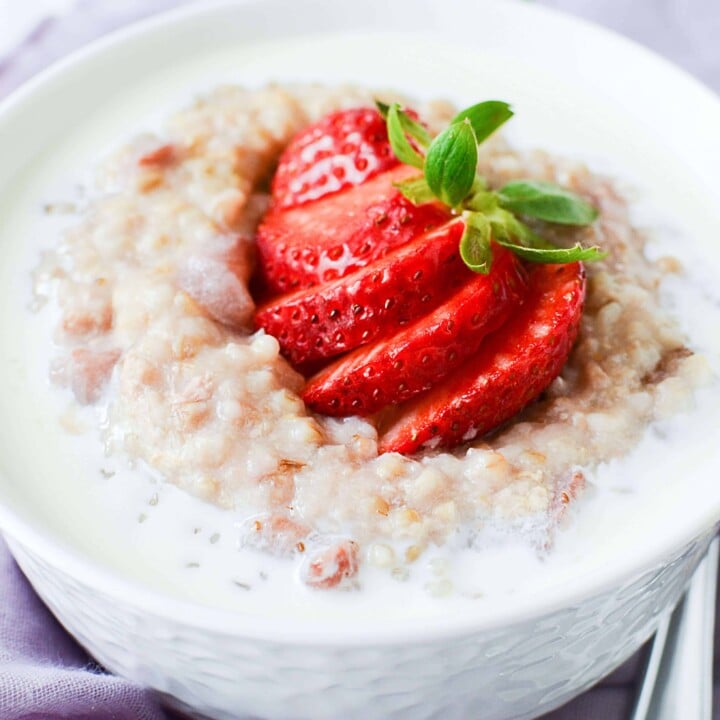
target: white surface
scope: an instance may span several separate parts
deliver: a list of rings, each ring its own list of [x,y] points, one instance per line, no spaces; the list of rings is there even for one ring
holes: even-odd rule
[[[539,600],[528,592],[485,613],[449,612],[442,622],[399,621],[391,630],[369,620],[340,630],[319,619],[299,625],[286,617],[248,617],[175,601],[124,580],[103,554],[96,522],[57,512],[66,493],[57,468],[72,475],[75,459],[39,421],[32,399],[42,413],[42,390],[27,381],[28,366],[20,355],[2,387],[0,450],[1,525],[24,546],[23,565],[51,606],[103,663],[132,677],[142,678],[222,718],[243,698],[249,711],[280,717],[289,706],[300,717],[319,717],[313,698],[322,694],[326,717],[359,717],[369,703],[379,717],[463,716],[466,709],[483,707],[485,718],[523,717],[557,704],[595,680],[629,654],[650,633],[658,612],[676,600],[707,539],[699,540],[720,515],[720,489],[707,464],[717,461],[715,438],[699,433],[697,453],[658,454],[657,487],[646,522],[622,526],[618,514],[606,515],[599,565]],[[618,164],[640,181],[655,207],[681,208],[676,219],[691,247],[704,253],[708,275],[718,267],[718,102],[684,76],[624,42],[528,6],[487,1],[466,6],[469,12],[486,12],[460,28],[422,2],[398,1],[391,8],[372,0],[348,18],[348,6],[318,3],[314,15],[292,16],[292,3],[250,4],[162,26],[156,23],[73,62],[27,89],[0,112],[0,185],[4,204],[2,289],[17,287],[13,271],[26,255],[27,204],[58,169],[74,168],[162,108],[173,107],[193,90],[228,78],[260,81],[268,77],[355,78],[368,84],[395,85],[428,95],[440,93],[468,100],[499,94],[514,101],[523,124],[514,133],[525,142],[559,148]],[[247,43],[260,37],[276,38],[284,30],[329,29],[356,21],[355,37],[308,37],[256,47]],[[360,33],[380,8],[396,27],[435,30],[434,40]],[[0,326],[12,349],[23,332],[17,294],[0,293]],[[478,50],[475,28],[481,23],[488,35]],[[37,435],[43,438],[42,453],[37,452]],[[100,546],[94,562],[85,558]],[[245,669],[242,685],[235,668]]]

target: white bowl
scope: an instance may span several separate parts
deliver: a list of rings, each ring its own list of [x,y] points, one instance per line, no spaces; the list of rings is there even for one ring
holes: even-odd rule
[[[711,438],[691,454],[680,450],[667,456],[656,499],[636,533],[627,517],[608,518],[612,534],[601,560],[588,558],[588,571],[542,592],[534,587],[487,612],[457,614],[431,624],[412,617],[392,623],[329,624],[316,617],[300,624],[288,618],[231,612],[165,595],[104,565],[72,539],[76,517],[56,518],[46,508],[61,493],[53,470],[69,456],[50,442],[37,452],[39,424],[25,407],[41,389],[24,387],[21,367],[7,365],[0,393],[0,525],[18,562],[55,615],[106,668],[163,692],[172,705],[213,718],[263,717],[270,718],[529,718],[562,704],[621,663],[651,634],[661,615],[676,602],[720,519],[720,488],[708,468],[719,459]],[[688,235],[707,255],[709,267],[720,267],[720,254],[711,244],[718,233],[720,103],[708,90],[661,59],[615,35],[539,7],[502,0],[435,2],[428,0],[367,0],[363,2],[251,0],[247,2],[206,4],[163,15],[109,37],[52,68],[6,100],[0,108],[0,207],[11,208],[43,170],[54,146],[64,137],[83,137],[77,158],[87,158],[158,111],[168,112],[190,92],[226,79],[254,83],[269,79],[353,80],[371,86],[388,85],[426,96],[447,95],[470,101],[492,96],[513,100],[532,143],[596,159],[641,179],[656,205],[680,203]],[[21,308],[15,286],[6,282],[26,242],[10,225],[0,231],[4,262],[0,282],[0,346],[10,348],[13,317]]]

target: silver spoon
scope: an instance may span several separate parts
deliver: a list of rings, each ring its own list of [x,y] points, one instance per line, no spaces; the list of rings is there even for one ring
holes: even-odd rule
[[[682,717],[691,720],[712,720],[713,660],[713,646],[719,540],[716,536],[711,544],[707,554],[696,570],[686,593],[675,610],[662,621],[655,634],[642,683],[630,720],[677,720]]]

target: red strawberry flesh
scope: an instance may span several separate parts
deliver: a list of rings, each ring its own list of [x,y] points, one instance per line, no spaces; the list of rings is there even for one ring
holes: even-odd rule
[[[295,207],[331,194],[348,187],[361,184],[375,175],[398,164],[389,144],[385,121],[374,108],[354,108],[333,113],[312,124],[295,136],[281,156],[272,184],[272,193],[275,206],[282,208]]]
[[[451,447],[488,432],[512,417],[543,391],[560,372],[567,359],[577,334],[585,293],[585,273],[581,263],[562,265],[536,265],[531,272],[529,293],[524,305],[508,322],[486,340],[478,354],[463,365],[454,375],[425,394],[398,408],[398,413],[385,425],[379,446],[381,452],[413,453],[423,447]]]
[[[257,230],[257,244],[263,281],[270,293],[283,293],[343,277],[448,220],[451,214],[439,204],[430,203],[414,207],[392,184],[418,174],[414,168],[403,165],[378,176],[361,185],[294,209],[272,208]]]
[[[458,244],[463,228],[462,221],[458,219],[419,237],[384,257],[344,278],[276,298],[258,309],[255,318],[256,325],[277,338],[285,355],[296,365],[334,356],[368,343],[432,310],[465,282],[471,271],[465,267],[459,255]]]
[[[390,404],[401,402],[429,389],[449,375],[465,360],[476,353],[484,338],[508,319],[510,313],[516,310],[524,298],[526,287],[526,273],[518,259],[508,250],[495,245],[492,269],[488,275],[471,274],[459,290],[431,313],[370,346],[360,348],[335,362],[310,380],[303,393],[304,400],[312,410],[329,415],[371,414]]]

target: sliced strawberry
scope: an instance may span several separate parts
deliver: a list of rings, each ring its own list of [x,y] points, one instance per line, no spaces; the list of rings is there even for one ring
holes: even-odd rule
[[[438,204],[427,204],[416,207],[400,194],[392,184],[419,173],[413,168],[402,165],[361,185],[294,209],[282,209],[275,207],[268,212],[258,229],[256,237],[263,283],[271,293],[283,293],[342,277],[372,262],[388,252],[450,219],[449,211]]]
[[[519,260],[508,250],[495,246],[492,269],[489,275],[471,274],[460,289],[432,312],[369,347],[360,348],[329,366],[310,380],[303,393],[304,400],[313,410],[329,415],[371,414],[390,404],[404,401],[431,388],[451,373],[466,359],[477,352],[484,338],[503,323],[522,301],[526,290],[526,273]]]
[[[312,124],[295,136],[281,156],[272,184],[273,203],[280,208],[295,207],[354,185],[359,185],[375,175],[398,164],[389,144],[385,121],[374,108],[354,108],[333,113]]]
[[[263,328],[278,339],[285,355],[297,365],[322,358],[332,357],[367,343],[432,310],[455,289],[465,282],[470,272],[459,257],[458,244],[463,228],[462,220],[456,220],[419,237],[393,252],[346,277],[274,299],[257,310],[255,318],[256,326]]]
[[[484,343],[478,355],[467,362],[453,376],[424,395],[399,408],[395,417],[385,424],[379,447],[382,452],[411,453],[423,447],[452,446],[486,433],[512,417],[539,394],[560,372],[569,354],[577,333],[585,294],[585,272],[580,262],[564,265],[538,265],[531,271],[529,292],[522,309]]]

